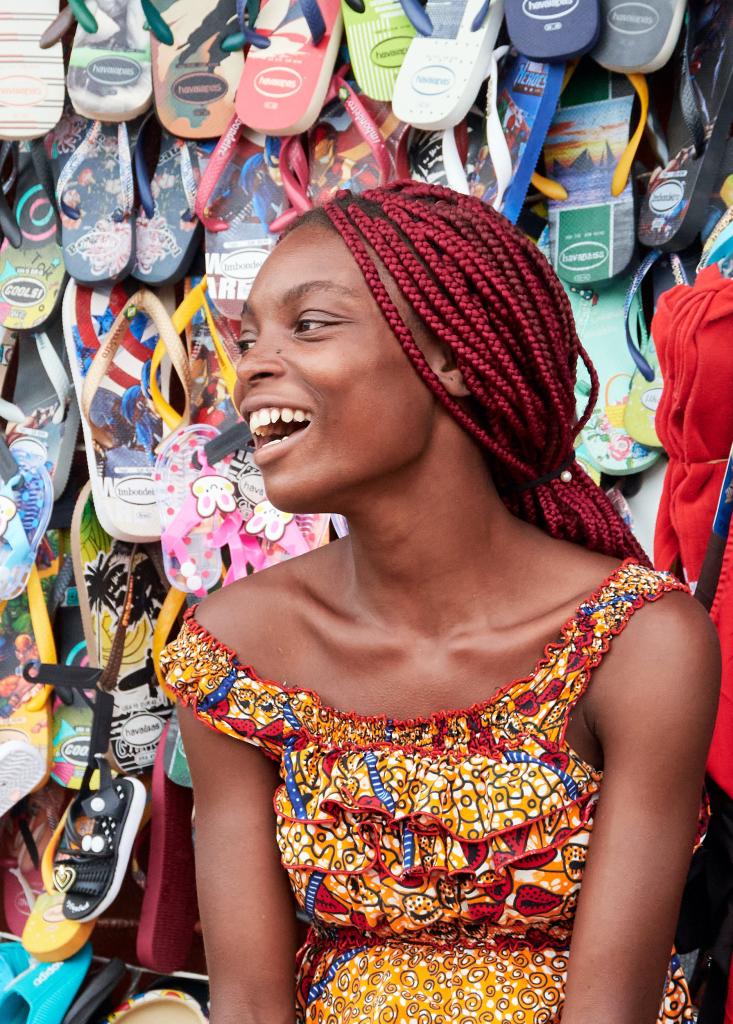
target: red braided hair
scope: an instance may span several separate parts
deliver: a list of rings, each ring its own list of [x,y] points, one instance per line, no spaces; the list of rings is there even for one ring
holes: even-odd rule
[[[386,320],[421,378],[458,423],[484,448],[495,484],[509,511],[553,536],[578,543],[589,549],[620,558],[633,557],[648,565],[647,557],[604,493],[577,464],[568,483],[558,478],[558,468],[573,461],[573,440],[589,418],[598,394],[598,378],[576,332],[571,309],[560,281],[538,248],[513,225],[480,200],[441,187],[407,181],[364,192],[358,196],[344,190],[320,208],[303,215],[292,227],[315,220],[336,230],[350,250]],[[449,348],[473,398],[475,410],[451,396],[434,373],[380,278],[375,254],[425,328]],[[584,361],[592,380],[586,413],[577,421],[574,390],[577,356]],[[530,487],[522,486],[552,474],[553,478]]]

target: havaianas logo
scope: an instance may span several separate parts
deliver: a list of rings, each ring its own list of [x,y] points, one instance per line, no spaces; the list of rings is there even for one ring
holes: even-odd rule
[[[538,20],[557,20],[573,12],[579,6],[579,0],[523,0],[522,9],[527,17]]]
[[[219,76],[212,73],[202,72],[183,74],[174,84],[171,90],[177,99],[185,103],[196,104],[212,102],[219,99],[227,93],[229,87],[227,82]]]
[[[371,60],[380,67],[387,68],[400,68],[412,40],[410,37],[394,37],[378,42],[372,49],[370,55]]]
[[[561,253],[559,259],[561,265],[565,270],[581,272],[592,270],[602,265],[609,257],[609,251],[608,246],[601,242],[593,241],[581,241],[567,246]]]
[[[23,107],[37,105],[46,97],[47,89],[46,83],[38,78],[22,75],[9,75],[0,78],[0,107]]]
[[[608,11],[607,18],[608,25],[614,30],[623,34],[635,35],[642,34],[652,31],[659,24],[659,14],[653,7],[637,0],[617,4]]]
[[[455,74],[450,68],[440,65],[431,65],[421,69],[413,75],[412,86],[417,93],[429,96],[437,96],[448,92],[455,80]]]
[[[129,85],[134,83],[139,79],[142,72],[141,65],[135,59],[125,56],[117,55],[113,56],[97,58],[89,63],[86,68],[87,75],[95,82],[106,85]]]
[[[273,98],[286,98],[295,94],[299,91],[303,83],[302,77],[296,70],[285,67],[278,66],[262,70],[254,78],[254,87],[262,95]]]

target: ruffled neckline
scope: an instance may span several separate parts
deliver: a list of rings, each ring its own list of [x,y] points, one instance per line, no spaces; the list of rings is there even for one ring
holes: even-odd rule
[[[244,663],[234,651],[195,620],[196,606],[189,608],[184,615],[185,624],[189,631],[213,650],[225,655],[235,671],[240,671],[259,685],[272,688],[291,697],[306,697],[324,717],[357,725],[376,725],[388,730],[403,732],[427,727],[436,728],[451,721],[477,718],[484,715],[516,687],[530,683],[553,664],[555,656],[566,648],[580,619],[588,615],[600,601],[605,591],[619,579],[625,569],[634,568],[652,572],[633,558],[627,558],[606,576],[600,585],[576,607],[575,611],[562,627],[557,639],[546,644],[532,671],[526,675],[517,677],[504,684],[488,698],[460,709],[439,709],[429,715],[410,718],[394,718],[384,714],[367,715],[343,709],[324,703],[317,691],[260,676],[251,664]]]

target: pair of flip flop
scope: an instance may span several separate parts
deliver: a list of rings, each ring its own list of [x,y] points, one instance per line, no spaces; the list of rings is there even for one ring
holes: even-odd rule
[[[193,211],[198,180],[208,154],[202,148],[170,135],[164,130],[154,138],[152,121],[114,124],[86,120],[68,110],[49,140],[49,151],[56,174],[55,190],[59,209],[63,260],[70,274],[80,283],[107,285],[132,273],[141,282],[156,285],[180,280],[194,256],[201,232]],[[135,210],[135,180],[140,194],[140,206]],[[153,143],[152,161],[148,164],[149,143]]]

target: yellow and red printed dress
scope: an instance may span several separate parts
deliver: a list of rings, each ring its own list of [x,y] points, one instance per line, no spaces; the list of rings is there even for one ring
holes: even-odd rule
[[[170,691],[211,727],[252,744],[278,762],[283,781],[275,796],[278,847],[297,899],[313,922],[299,957],[296,1020],[302,1024],[498,1024],[551,1024],[560,1020],[571,932],[602,776],[573,750],[564,739],[569,714],[612,641],[639,607],[682,585],[672,576],[626,561],[582,604],[529,676],[509,683],[483,704],[408,721],[362,716],[324,706],[314,692],[261,678],[189,616],[178,638],[163,653],[163,668]],[[673,956],[658,1020],[667,1024],[693,1019],[688,990],[679,964]]]

